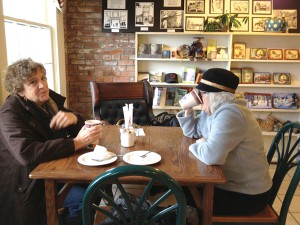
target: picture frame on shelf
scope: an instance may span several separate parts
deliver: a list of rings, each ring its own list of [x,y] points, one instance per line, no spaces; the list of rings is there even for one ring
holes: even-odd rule
[[[299,50],[297,49],[284,49],[284,59],[287,60],[299,60]]]
[[[285,84],[283,85],[291,84],[291,74],[289,73],[273,73],[273,83],[276,84]]]
[[[249,0],[231,0],[230,3],[230,13],[234,14],[238,13],[236,14],[249,14]]]
[[[252,17],[252,32],[264,32],[265,26],[265,20],[268,18],[266,17]]]
[[[236,75],[239,79],[239,83],[243,82],[242,81],[241,76],[242,78],[241,68],[231,68],[230,71]]]
[[[185,30],[188,31],[203,31],[204,29],[204,25],[205,17],[188,16],[186,16],[185,26]]]
[[[267,58],[267,48],[251,48],[250,51],[250,59],[259,60],[266,60]]]
[[[205,0],[185,0],[186,2],[185,6],[185,10],[186,14],[205,14]]]
[[[236,20],[240,22],[241,25],[237,28],[233,27],[231,29],[232,31],[241,32],[248,32],[249,30],[249,20],[245,20],[246,17],[237,17]]]
[[[212,14],[223,14],[224,12],[224,0],[209,0],[209,13]]]
[[[267,15],[271,15],[272,13],[272,8],[273,8],[272,4],[272,0],[253,0],[252,5],[252,14]]]
[[[234,43],[233,46],[233,59],[245,59],[246,57],[246,44],[244,43]]]
[[[271,84],[271,78],[272,80],[271,73],[269,72],[254,72],[253,75],[253,80],[254,84]]]
[[[245,98],[247,101],[247,107],[253,109],[268,109],[272,108],[272,95],[269,93],[244,93],[245,97]]]
[[[246,84],[250,84],[253,83],[253,68],[249,67],[243,67],[242,70],[242,77],[241,79],[242,83]]]
[[[162,72],[154,71],[150,71],[149,74],[149,82],[162,82]]]
[[[283,53],[282,49],[268,49],[268,54],[267,52],[268,56],[268,59],[271,60],[282,60],[283,58]]]
[[[170,59],[170,50],[163,50],[162,53],[162,58]]]
[[[297,109],[297,100],[298,98],[296,93],[273,93],[272,98],[272,103],[274,108],[279,109]]]
[[[138,46],[137,53],[137,57],[140,58],[150,58],[150,44],[139,43]]]

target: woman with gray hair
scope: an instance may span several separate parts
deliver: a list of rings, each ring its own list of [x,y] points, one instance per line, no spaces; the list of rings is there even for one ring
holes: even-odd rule
[[[30,172],[40,163],[72,155],[76,151],[101,138],[101,126],[94,126],[93,128],[85,129],[83,120],[80,115],[64,107],[65,98],[49,89],[46,76],[46,71],[43,65],[28,58],[19,60],[7,67],[4,73],[5,80],[4,83],[6,89],[10,94],[0,109],[0,179],[2,182],[0,188],[0,224],[11,225],[46,225],[46,215],[44,187],[43,180],[37,180],[29,179]],[[65,206],[68,210],[68,214],[66,218],[66,224],[81,224],[81,212],[82,198],[86,187],[74,185],[68,194],[65,201]]]
[[[177,116],[179,122],[185,136],[198,139],[195,144],[190,145],[189,150],[200,160],[208,165],[219,165],[223,170],[228,182],[224,184],[217,185],[214,192],[214,215],[246,215],[253,214],[264,208],[267,204],[272,183],[269,173],[269,167],[264,149],[264,145],[261,130],[253,114],[247,107],[247,103],[243,95],[236,93],[239,81],[238,77],[231,72],[227,70],[219,68],[214,68],[208,70],[204,73],[200,82],[196,87],[200,91],[202,101],[201,112],[198,116],[194,117],[192,107],[178,113]],[[195,204],[191,195],[186,188],[187,203],[193,205]]]

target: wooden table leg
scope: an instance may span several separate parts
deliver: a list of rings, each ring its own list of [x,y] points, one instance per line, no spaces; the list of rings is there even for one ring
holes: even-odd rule
[[[58,218],[56,204],[57,199],[56,198],[57,194],[56,187],[54,180],[45,180],[45,195],[46,203],[47,221],[47,225],[54,225],[58,224]]]
[[[203,213],[202,224],[205,225],[212,225],[213,207],[213,201],[214,189],[214,185],[212,184],[204,184],[203,187]]]

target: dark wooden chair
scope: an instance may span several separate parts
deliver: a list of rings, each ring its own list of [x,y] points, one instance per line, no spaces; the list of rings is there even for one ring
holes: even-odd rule
[[[291,202],[300,180],[300,151],[298,150],[300,141],[300,136],[296,137],[292,137],[294,133],[299,133],[300,129],[300,124],[296,123],[289,123],[282,128],[277,134],[272,142],[267,155],[268,162],[271,163],[276,160],[276,169],[272,179],[273,183],[271,190],[272,194],[267,207],[260,212],[256,214],[248,216],[223,216],[213,215],[213,225],[223,225],[227,224],[236,225],[286,225],[286,219]],[[272,207],[282,183],[282,182],[287,174],[293,168],[295,169],[282,203],[279,214],[277,214],[273,207]],[[275,154],[278,157],[272,161]]]
[[[97,83],[94,81],[90,81],[91,94],[92,98],[93,117],[96,119],[109,122],[111,124],[117,124],[117,122],[123,119],[123,105],[132,103],[134,108],[133,111],[133,122],[138,125],[151,125],[151,120],[154,116],[152,107],[153,101],[153,95],[151,86],[147,80],[143,80],[138,82],[125,82],[103,83]]]

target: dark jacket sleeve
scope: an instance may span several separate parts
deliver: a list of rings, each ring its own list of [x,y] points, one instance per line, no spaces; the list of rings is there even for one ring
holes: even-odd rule
[[[1,122],[0,121],[1,129],[1,136],[2,148],[6,148],[13,156],[17,160],[20,165],[25,166],[34,167],[40,163],[67,156],[73,154],[75,150],[73,139],[66,133],[65,137],[55,139],[55,132],[49,128],[49,121],[45,121],[43,117],[34,116],[20,104],[20,103],[13,95],[10,100],[6,101],[2,107],[0,112]],[[71,133],[70,136],[74,136],[77,131],[78,134],[80,124],[70,127],[69,129]]]

